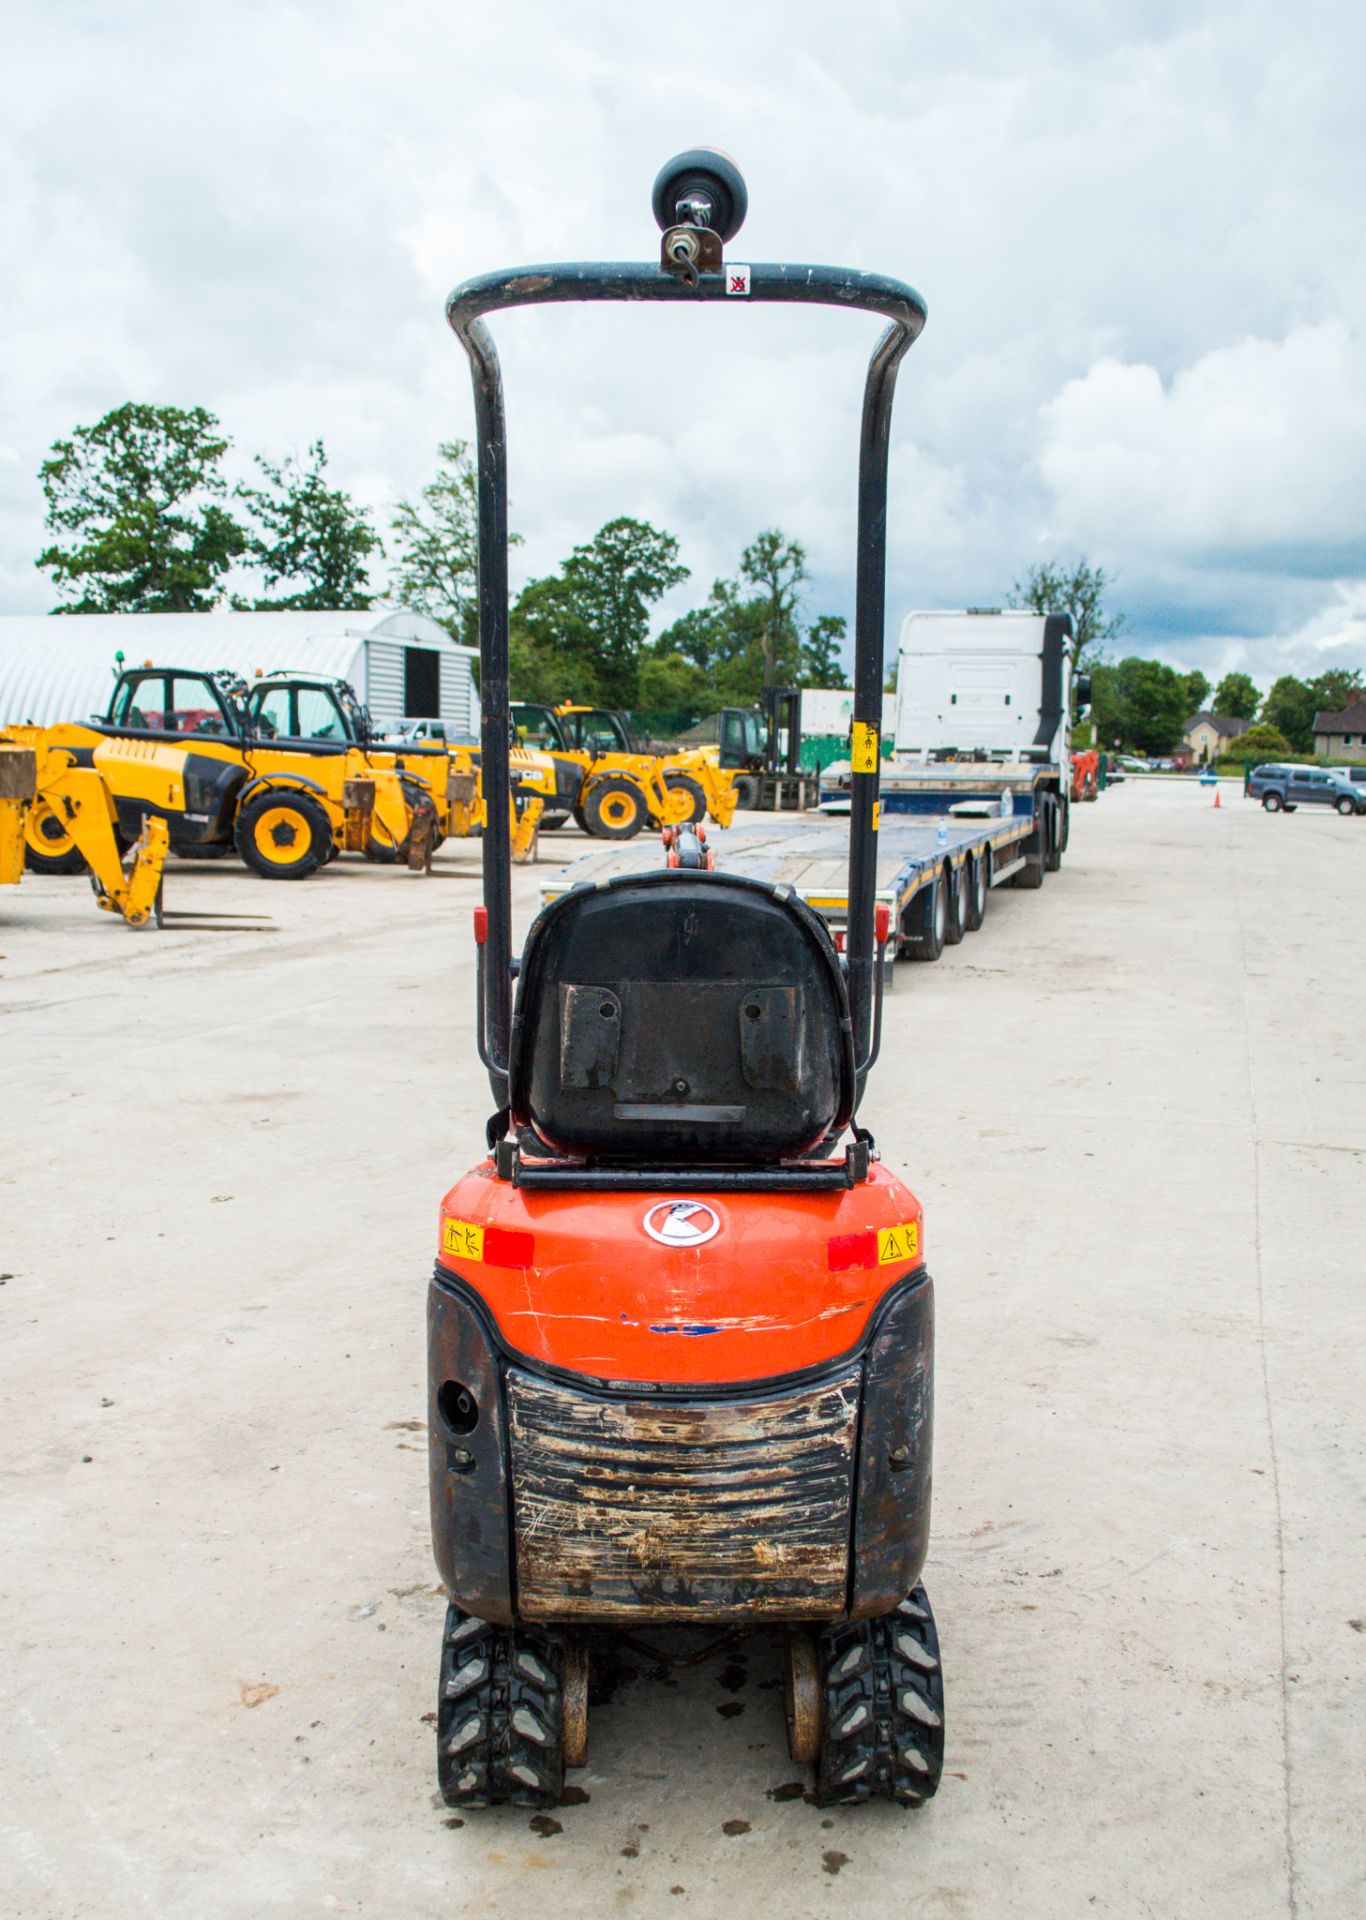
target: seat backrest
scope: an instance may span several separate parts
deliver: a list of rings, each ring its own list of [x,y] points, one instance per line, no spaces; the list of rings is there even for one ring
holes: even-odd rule
[[[573,889],[541,913],[528,936],[519,977],[511,1037],[510,1094],[512,1117],[557,1152],[625,1166],[762,1165],[804,1153],[849,1122],[854,1102],[854,1068],[848,1000],[839,960],[823,922],[787,889],[734,875],[662,870]]]

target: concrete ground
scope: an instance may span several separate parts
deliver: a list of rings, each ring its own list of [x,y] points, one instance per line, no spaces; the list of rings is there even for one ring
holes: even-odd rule
[[[865,1118],[923,1200],[939,1302],[936,1515],[927,1577],[945,1645],[951,1739],[942,1793],[924,1813],[808,1806],[783,1742],[776,1642],[668,1679],[628,1650],[611,1700],[597,1705],[576,1803],[549,1819],[510,1810],[455,1819],[434,1800],[432,1709],[442,1607],[427,1542],[423,1306],[441,1190],[475,1153],[490,1102],[471,1039],[475,846],[447,848],[431,881],[343,861],[302,887],[257,881],[235,866],[171,867],[171,910],[262,915],[257,932],[203,925],[135,935],[93,910],[82,882],[33,880],[0,895],[0,1334],[3,1338],[0,1909],[10,1920],[86,1916],[713,1916],[1361,1916],[1366,1763],[1362,1194],[1366,1146],[1366,823],[1310,813],[1272,819],[1225,787],[1132,782],[1077,813],[1067,865],[1039,894],[994,894],[984,929],[934,967],[902,967]],[[515,881],[528,911],[537,874]]]

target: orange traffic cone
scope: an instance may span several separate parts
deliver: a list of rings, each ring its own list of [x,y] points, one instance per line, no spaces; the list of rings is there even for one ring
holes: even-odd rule
[[[1221,806],[1221,797],[1219,788],[1216,786],[1214,801],[1214,808],[1218,810]]]

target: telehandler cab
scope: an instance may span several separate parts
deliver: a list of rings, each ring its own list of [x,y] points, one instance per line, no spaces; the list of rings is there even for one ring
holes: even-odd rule
[[[855,1111],[877,1049],[888,912],[874,902],[889,426],[897,364],[923,328],[926,308],[910,286],[880,275],[815,266],[731,265],[722,257],[747,208],[744,181],[724,155],[697,149],[665,165],[654,186],[654,211],[664,234],[659,262],[550,265],[477,277],[454,290],[446,314],[472,365],[479,456],[481,702],[489,823],[483,842],[483,906],[476,911],[479,1049],[493,1092],[487,1156],[444,1196],[428,1317],[431,1504],[436,1561],[449,1593],[437,1702],[437,1776],[449,1806],[553,1805],[586,1752],[588,1668],[595,1634],[678,1622],[729,1634],[758,1625],[785,1633],[788,1736],[793,1759],[814,1765],[821,1800],[921,1803],[937,1790],[944,1751],[943,1688],[935,1626],[920,1579],[930,1515],[932,1301],[918,1200],[881,1162]],[[507,468],[500,368],[484,315],[536,304],[614,300],[691,306],[796,303],[857,309],[888,321],[867,368],[859,458],[855,667],[847,954],[789,887],[710,870],[695,835],[673,837],[674,864],[570,890],[539,914],[514,962],[507,835],[508,731]],[[689,418],[706,381],[690,364],[676,371]]]

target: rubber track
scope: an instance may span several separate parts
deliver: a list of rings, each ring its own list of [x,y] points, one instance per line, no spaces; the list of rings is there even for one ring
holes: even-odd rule
[[[563,1791],[562,1711],[562,1642],[556,1633],[528,1628],[503,1629],[472,1617],[451,1602],[447,1610],[437,1702],[438,1779],[444,1801],[454,1808],[509,1804],[540,1809],[558,1805]]]
[[[937,1634],[925,1590],[919,1584],[890,1616],[826,1627],[818,1638],[824,1688],[824,1727],[817,1773],[817,1795],[822,1805],[851,1804],[882,1796],[904,1806],[919,1806],[934,1795],[941,1779],[944,1747],[944,1695]]]

